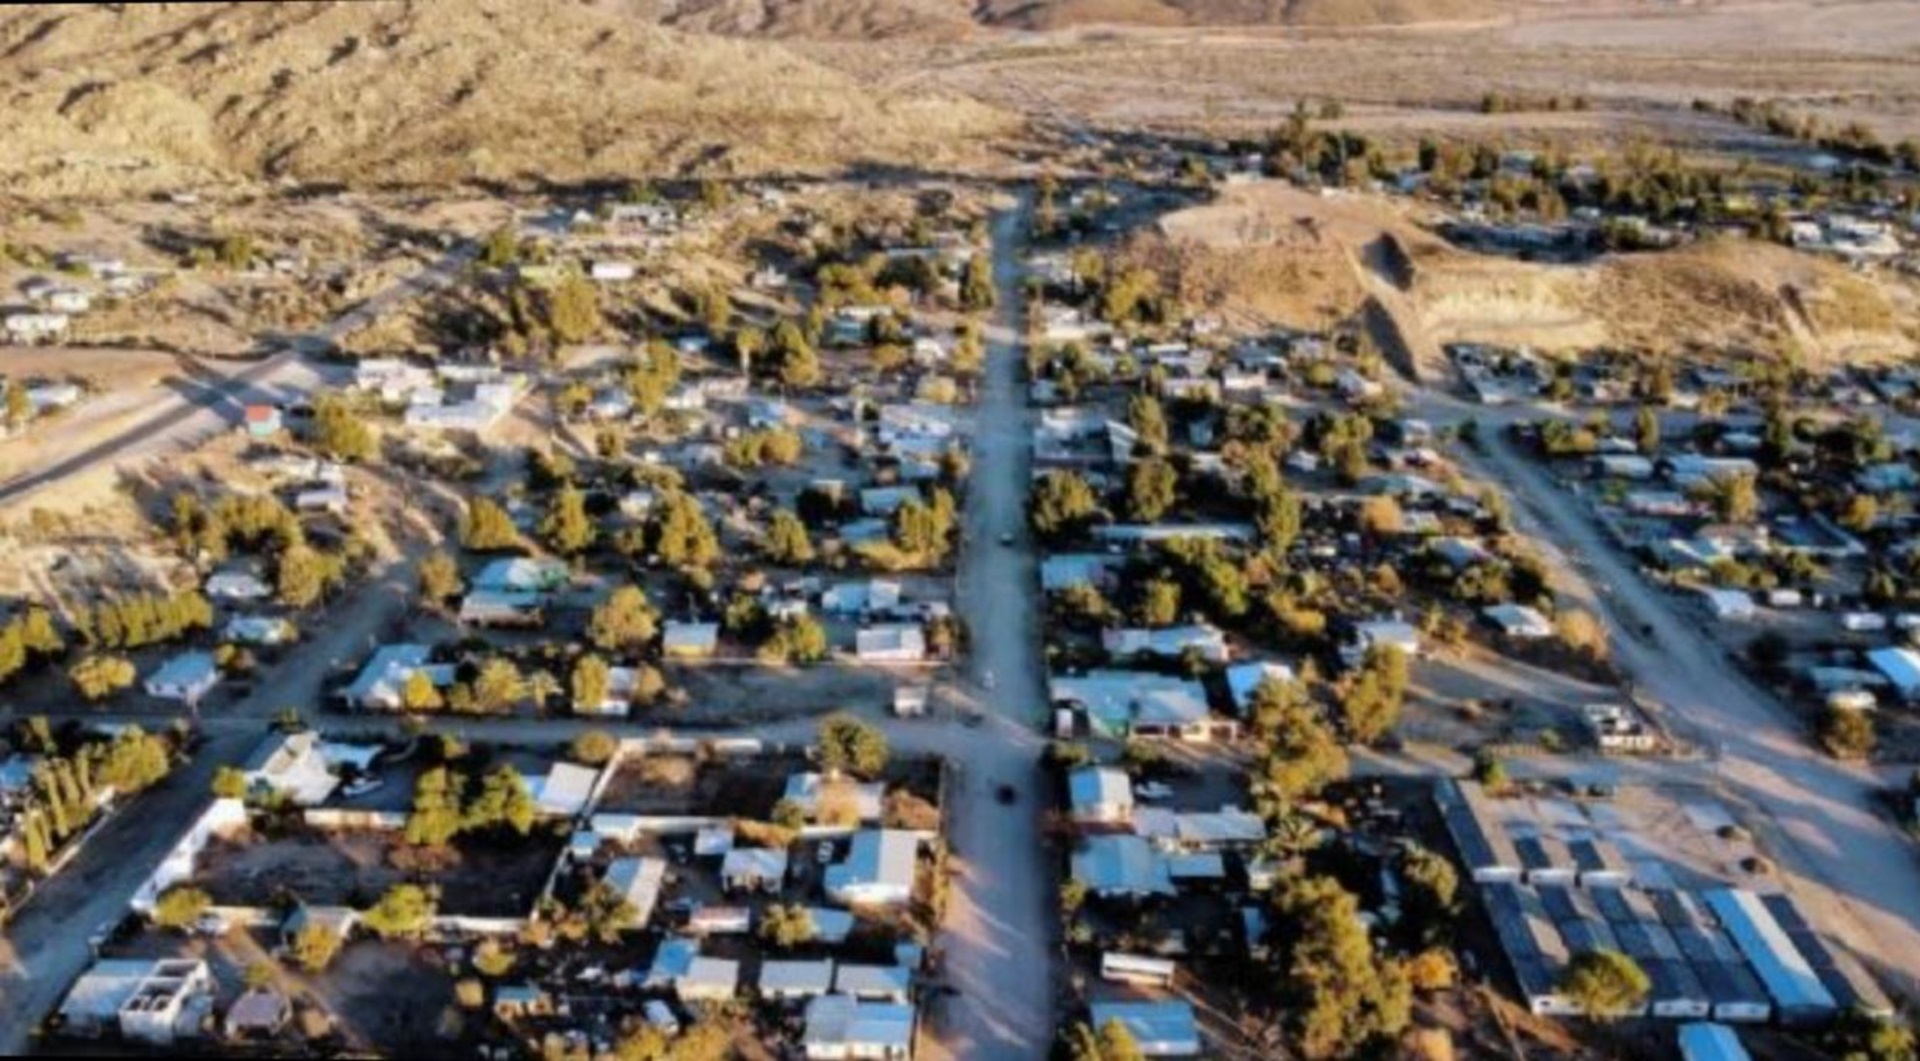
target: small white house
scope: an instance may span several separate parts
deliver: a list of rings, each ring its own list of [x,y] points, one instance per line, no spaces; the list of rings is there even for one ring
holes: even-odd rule
[[[893,1003],[863,1002],[842,994],[827,994],[812,999],[807,1006],[802,1044],[808,1061],[903,1061],[911,1056],[916,1012],[912,1006]]]
[[[824,879],[827,894],[837,902],[847,905],[901,905],[911,900],[919,840],[914,833],[900,830],[869,830],[855,833],[846,861],[827,867]]]
[[[926,660],[927,646],[924,630],[918,625],[897,623],[873,626],[858,631],[856,635],[856,655],[863,663],[911,663]]]
[[[1076,822],[1086,824],[1123,824],[1131,819],[1134,808],[1134,798],[1130,780],[1124,771],[1113,767],[1099,766],[1084,766],[1071,771],[1068,780],[1071,814]]]
[[[4,329],[9,339],[17,342],[30,343],[57,338],[65,334],[70,323],[69,316],[61,313],[11,313],[4,318]]]
[[[173,700],[193,706],[218,684],[220,673],[212,654],[204,652],[186,652],[173,657],[146,679],[144,686],[148,695],[158,699]]]
[[[1701,591],[1714,618],[1726,621],[1749,621],[1757,617],[1757,608],[1751,594],[1743,590],[1715,588],[1706,588]]]
[[[310,730],[291,734],[271,734],[256,746],[241,766],[249,794],[257,796],[281,796],[300,806],[314,806],[324,802],[338,786],[338,779],[329,768],[317,734]]]

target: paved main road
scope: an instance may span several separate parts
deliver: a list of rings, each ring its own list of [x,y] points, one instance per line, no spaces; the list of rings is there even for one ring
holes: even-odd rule
[[[1479,471],[1511,492],[1519,526],[1544,546],[1558,586],[1609,621],[1617,661],[1694,739],[1718,750],[1717,760],[1693,767],[1698,780],[1759,811],[1779,827],[1767,838],[1781,868],[1816,909],[1840,914],[1818,919],[1892,988],[1911,997],[1920,984],[1920,868],[1913,842],[1876,808],[1883,780],[1868,766],[1837,762],[1816,749],[1803,722],[1745,676],[1702,629],[1703,614],[1686,609],[1676,597],[1649,583],[1605,534],[1583,502],[1560,489],[1536,461],[1514,450],[1501,426],[1535,414],[1466,406],[1449,395],[1414,389],[1410,411],[1440,423],[1473,415],[1481,423],[1485,454],[1474,461]]]
[[[973,443],[973,465],[964,507],[966,539],[960,569],[958,605],[971,633],[972,682],[960,692],[976,697],[987,721],[953,742],[960,778],[950,819],[962,874],[954,883],[944,936],[947,977],[960,993],[947,1007],[939,1056],[995,1061],[1044,1057],[1053,1033],[1053,891],[1041,844],[1036,763],[1046,702],[1037,618],[1035,553],[1023,519],[1029,482],[1031,431],[1021,378],[1024,304],[1021,290],[1022,254],[1029,223],[1025,197],[995,221],[993,264],[999,306],[986,335],[988,343]],[[1019,796],[1012,806],[1000,806],[993,793],[1001,785],[1013,786]]]

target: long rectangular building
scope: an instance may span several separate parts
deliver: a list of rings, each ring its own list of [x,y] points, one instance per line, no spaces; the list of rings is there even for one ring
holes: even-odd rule
[[[1783,1021],[1805,1022],[1829,1019],[1837,1010],[1836,1000],[1757,895],[1749,891],[1721,888],[1703,892],[1705,900],[1762,983]]]

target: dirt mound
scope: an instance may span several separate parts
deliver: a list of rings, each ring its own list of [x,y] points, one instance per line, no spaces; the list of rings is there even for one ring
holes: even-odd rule
[[[107,194],[266,177],[394,183],[543,176],[557,180],[679,171],[819,170],[864,160],[940,167],[969,159],[980,135],[1007,128],[1010,118],[975,103],[923,96],[886,97],[774,45],[686,34],[635,18],[626,5],[537,0],[480,0],[464,3],[316,3],[19,8],[0,15],[1,178],[24,194]]]
[[[1609,256],[1585,265],[1532,263],[1465,252],[1434,236],[1395,203],[1368,196],[1311,194],[1270,182],[1229,187],[1216,202],[1167,216],[1155,240],[1136,243],[1135,253],[1158,268],[1193,305],[1219,315],[1318,327],[1351,318],[1375,303],[1410,341],[1421,372],[1437,369],[1441,343],[1475,340],[1558,352],[1617,347],[1795,354],[1812,362],[1910,355],[1917,341],[1906,325],[1920,296],[1909,281],[1854,273],[1832,262],[1770,244],[1738,239],[1712,240],[1670,252]]]

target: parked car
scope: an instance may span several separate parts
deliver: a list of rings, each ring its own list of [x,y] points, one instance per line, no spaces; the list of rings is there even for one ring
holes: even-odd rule
[[[353,798],[371,793],[384,787],[384,779],[376,777],[361,777],[345,785],[342,790],[342,795],[348,798]]]
[[[196,934],[212,937],[225,936],[231,928],[231,924],[227,918],[217,913],[208,912],[201,915],[193,924],[193,930]]]
[[[642,1010],[649,1024],[670,1036],[677,1035],[681,1025],[665,1001],[658,999],[651,999],[646,1002]]]

